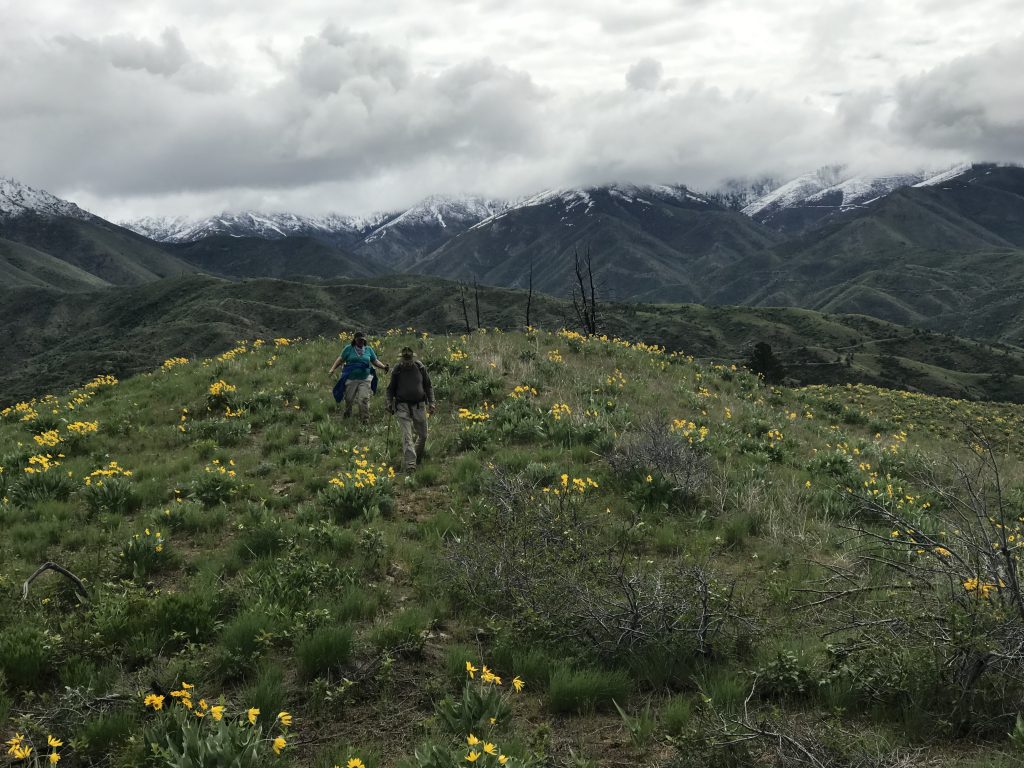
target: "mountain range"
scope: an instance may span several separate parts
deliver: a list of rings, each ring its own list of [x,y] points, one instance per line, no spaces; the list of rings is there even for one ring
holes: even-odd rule
[[[590,253],[600,293],[608,301],[802,307],[830,313],[862,313],[896,323],[1015,343],[1024,339],[1024,168],[991,164],[966,164],[942,171],[862,177],[835,165],[782,183],[764,180],[705,195],[681,185],[618,184],[551,190],[510,202],[474,197],[431,197],[406,210],[363,217],[246,213],[222,215],[202,220],[150,219],[114,224],[53,196],[6,178],[0,184],[0,276],[5,287],[48,287],[71,291],[137,284],[198,273],[236,279],[267,277],[297,280],[325,280],[408,273],[536,291],[564,297],[571,294],[576,254]]]

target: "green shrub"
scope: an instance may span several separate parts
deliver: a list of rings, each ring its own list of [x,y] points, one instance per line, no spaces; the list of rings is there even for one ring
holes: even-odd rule
[[[456,450],[463,452],[470,452],[477,451],[486,446],[491,439],[491,432],[486,422],[466,422],[454,435],[454,443]]]
[[[354,621],[374,618],[378,609],[378,599],[377,595],[363,587],[353,585],[346,590],[332,612],[332,616],[339,621]]]
[[[224,716],[219,720],[209,716],[198,718],[182,706],[162,710],[145,730],[145,740],[150,748],[153,764],[162,768],[212,768],[216,766],[235,768],[264,768],[274,757],[273,740],[280,727],[275,724],[270,731],[265,730],[262,724],[250,725],[246,718]]]
[[[459,736],[476,732],[485,732],[496,722],[505,720],[510,713],[509,694],[499,686],[479,680],[465,680],[460,699],[456,700],[447,696],[435,705],[435,713],[451,734]]]
[[[538,647],[522,647],[522,644],[510,639],[502,642],[495,648],[493,655],[495,666],[501,669],[514,669],[519,676],[528,681],[533,689],[547,689],[552,672],[561,664]]]
[[[236,616],[223,629],[215,659],[215,665],[223,678],[230,679],[241,675],[246,671],[252,669],[256,660],[270,644],[274,622],[263,610],[253,609]]]
[[[66,501],[75,489],[75,482],[60,470],[51,470],[44,472],[25,473],[16,480],[9,481],[8,496],[12,503],[22,506],[28,506],[40,501],[53,500]]]
[[[142,579],[166,567],[170,559],[164,539],[159,531],[151,532],[151,528],[146,528],[142,534],[135,534],[122,548],[120,555],[124,576],[138,580]]]
[[[125,744],[138,728],[138,715],[132,711],[118,711],[103,714],[85,721],[76,735],[74,747],[76,752],[83,757],[98,761],[108,758],[116,745]]]
[[[29,690],[34,689],[45,683],[53,671],[53,650],[55,639],[41,629],[30,624],[22,623],[14,623],[0,632],[0,672],[5,678],[13,690]]]
[[[483,467],[479,459],[473,456],[466,456],[459,459],[455,464],[453,471],[453,480],[457,483],[468,493],[475,493],[480,489],[483,479]]]
[[[758,692],[763,698],[801,698],[816,691],[819,681],[810,668],[799,659],[793,652],[779,652],[775,658],[757,670],[756,675]]]
[[[764,523],[764,516],[758,512],[742,512],[729,519],[726,523],[724,529],[724,542],[729,547],[742,547],[748,538],[757,536],[763,531]]]
[[[204,469],[204,473],[192,481],[190,491],[190,497],[209,507],[229,502],[239,491],[239,484],[234,470],[229,468],[215,458]]]
[[[275,663],[269,662],[260,666],[255,681],[243,690],[241,699],[247,707],[259,708],[261,712],[261,719],[272,719],[274,714],[286,708],[287,693],[284,682],[285,672],[281,666]]]
[[[90,514],[94,515],[104,511],[112,514],[125,515],[137,509],[141,503],[130,478],[120,477],[111,477],[99,482],[94,482],[83,489],[81,493],[86,507]]]
[[[251,424],[247,421],[234,417],[232,418],[220,418],[189,422],[187,433],[201,440],[208,440],[222,447],[235,446],[241,443],[249,434],[251,430]]]
[[[410,607],[390,618],[386,623],[376,628],[371,635],[371,641],[375,647],[381,650],[390,650],[408,653],[417,653],[421,651],[425,642],[425,635],[433,621],[431,614],[425,609],[421,607]]]
[[[596,669],[575,670],[561,667],[552,672],[548,690],[548,707],[554,714],[563,714],[587,712],[597,710],[614,710],[613,701],[624,702],[628,699],[631,689],[631,685],[628,675],[622,671],[608,671]]]
[[[321,511],[337,523],[341,524],[359,517],[370,519],[376,516],[389,513],[393,507],[392,484],[386,469],[380,474],[374,474],[375,480],[363,482],[349,478],[333,478],[329,485],[317,495],[317,503]]]
[[[661,711],[661,720],[664,731],[670,736],[675,737],[681,736],[688,728],[692,720],[692,706],[690,698],[683,696],[675,696],[667,703]]]
[[[703,673],[699,679],[699,687],[702,693],[710,699],[715,709],[723,712],[734,713],[740,711],[750,689],[750,682],[746,675],[738,671],[726,668],[711,668]]]
[[[347,663],[351,655],[353,634],[350,627],[321,627],[298,642],[296,648],[296,657],[301,677],[308,681],[318,677],[325,677],[338,670]]]
[[[271,556],[280,553],[287,545],[288,539],[282,524],[277,519],[268,519],[267,521],[247,527],[241,531],[234,545],[234,550],[241,559],[249,561]]]
[[[226,514],[222,508],[207,508],[197,502],[188,501],[175,503],[164,511],[163,518],[168,528],[189,533],[204,533],[217,531],[223,528],[226,522]]]
[[[189,640],[195,642],[209,642],[212,638],[221,609],[218,592],[205,586],[198,586],[187,591],[179,593],[162,594],[153,600],[150,608],[148,626],[162,642],[167,642],[173,647]]]
[[[208,460],[215,456],[219,449],[217,442],[211,439],[198,439],[192,445],[197,457],[202,460]]]

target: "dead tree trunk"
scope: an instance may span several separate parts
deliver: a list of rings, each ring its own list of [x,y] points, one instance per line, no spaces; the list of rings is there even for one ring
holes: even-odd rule
[[[531,312],[533,289],[533,270],[534,266],[532,256],[529,265],[528,292],[526,308],[526,326],[529,330],[531,326]]]
[[[585,255],[581,258],[578,251],[574,249],[574,263],[575,281],[572,294],[574,308],[578,322],[584,334],[589,336],[597,334],[598,320],[596,295],[591,254],[588,246]]]
[[[473,283],[476,319],[476,325],[477,329],[481,328],[480,308],[479,297],[479,287],[475,277]]]
[[[466,333],[470,333],[472,329],[471,328],[468,313],[467,298],[466,294],[467,288],[463,282],[458,283],[459,295],[459,300],[461,305],[464,321]]]

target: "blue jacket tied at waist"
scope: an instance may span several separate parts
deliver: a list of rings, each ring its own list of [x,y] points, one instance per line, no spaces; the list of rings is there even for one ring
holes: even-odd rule
[[[357,371],[364,371],[369,369],[371,372],[371,392],[376,393],[378,382],[378,378],[376,372],[372,368],[370,364],[364,361],[355,361],[344,365],[341,376],[333,389],[333,395],[336,402],[339,403],[344,399],[344,395],[347,382],[351,374]]]

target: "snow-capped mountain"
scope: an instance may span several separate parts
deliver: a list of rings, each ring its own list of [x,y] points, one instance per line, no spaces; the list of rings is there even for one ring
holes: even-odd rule
[[[401,229],[413,227],[426,227],[461,231],[476,223],[508,208],[509,202],[472,196],[452,197],[432,195],[399,215],[387,221],[366,236],[365,242],[372,243],[385,237],[391,232]]]
[[[625,183],[614,183],[605,185],[580,188],[555,188],[522,198],[510,203],[474,224],[471,229],[485,227],[494,221],[523,210],[545,206],[560,210],[562,223],[568,222],[571,215],[591,212],[598,198],[623,205],[651,206],[656,201],[695,206],[716,206],[708,196],[695,193],[682,185],[640,185]]]
[[[237,237],[254,237],[264,239],[278,239],[297,236],[309,236],[324,239],[334,240],[341,236],[346,239],[356,239],[395,214],[379,214],[369,217],[352,217],[336,215],[310,217],[289,213],[266,213],[250,212],[226,213],[201,219],[192,219],[185,217],[149,217],[121,223],[127,228],[159,242],[182,243],[193,242],[209,236],[222,235]]]
[[[389,219],[368,233],[356,248],[356,252],[368,255],[391,268],[402,268],[465,231],[480,221],[506,209],[509,204],[505,201],[473,196],[453,196],[431,195],[400,214]]]
[[[85,220],[96,218],[75,204],[57,197],[45,191],[36,189],[10,178],[0,177],[0,220],[14,218],[28,212],[49,216],[63,216]]]
[[[791,180],[756,199],[743,208],[742,212],[760,223],[784,232],[799,232],[835,215],[866,205],[901,188],[919,184],[933,176],[935,172],[925,171],[877,176],[852,175],[842,164],[824,167]]]

